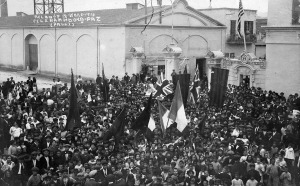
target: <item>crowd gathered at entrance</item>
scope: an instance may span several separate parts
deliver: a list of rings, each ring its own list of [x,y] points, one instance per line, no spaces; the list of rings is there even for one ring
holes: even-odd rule
[[[299,98],[297,94],[287,96],[282,93],[266,91],[256,87],[228,85],[224,105],[221,109],[209,105],[209,94],[207,86],[203,83],[196,103],[187,103],[185,110],[189,123],[183,132],[179,132],[176,127],[176,123],[172,125],[164,132],[161,128],[159,118],[158,103],[153,99],[151,114],[157,126],[151,133],[151,138],[136,137],[137,132],[130,128],[144,108],[148,99],[145,95],[148,86],[156,82],[157,78],[138,74],[131,77],[126,74],[123,78],[113,77],[109,80],[109,100],[104,103],[101,90],[103,79],[99,76],[93,81],[78,77],[76,85],[78,92],[78,103],[82,127],[71,131],[65,131],[66,122],[69,108],[69,86],[54,79],[54,85],[52,89],[38,89],[39,82],[34,78],[29,77],[27,81],[15,82],[12,76],[0,86],[0,105],[0,185],[15,186],[67,186],[76,185],[92,186],[96,185],[133,186],[158,186],[162,185],[171,186],[256,186],[260,185],[273,186],[279,186],[300,185],[299,136],[300,132],[299,123]],[[127,124],[122,137],[117,147],[113,138],[104,142],[103,137],[110,127],[126,103],[128,109],[126,115]],[[164,98],[162,102],[166,107],[170,106],[172,99],[171,95]]]

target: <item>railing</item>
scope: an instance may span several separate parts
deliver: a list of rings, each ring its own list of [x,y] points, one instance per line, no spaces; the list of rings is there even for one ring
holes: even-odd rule
[[[229,35],[227,39],[227,43],[232,44],[244,44],[244,40],[243,38],[239,38],[238,35]],[[246,42],[247,44],[254,43],[257,41],[257,38],[255,34],[247,34],[245,40],[246,38]]]

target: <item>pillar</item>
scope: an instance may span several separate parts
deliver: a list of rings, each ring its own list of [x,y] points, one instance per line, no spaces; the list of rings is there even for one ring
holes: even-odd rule
[[[132,58],[132,63],[131,61],[132,67],[132,73],[137,74],[138,72],[139,74],[142,68],[141,66],[142,64],[142,58],[140,57],[135,56],[133,57]]]
[[[174,56],[170,57],[165,57],[165,78],[168,80],[172,80],[172,79],[171,75],[174,69],[177,74],[180,72],[178,72],[179,68],[179,63],[180,59]]]

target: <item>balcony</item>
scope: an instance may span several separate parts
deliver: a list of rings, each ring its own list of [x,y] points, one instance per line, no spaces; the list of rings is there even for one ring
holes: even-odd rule
[[[239,44],[243,45],[244,44],[244,40],[243,38],[239,38],[238,35],[229,35],[227,39],[227,43],[230,44],[235,44],[239,45]],[[257,40],[256,35],[254,34],[250,34],[246,35],[246,44],[251,44],[256,42]]]

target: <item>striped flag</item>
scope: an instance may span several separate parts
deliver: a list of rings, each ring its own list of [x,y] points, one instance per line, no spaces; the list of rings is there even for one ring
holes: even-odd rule
[[[181,132],[184,130],[187,125],[188,122],[186,116],[184,108],[183,99],[181,94],[181,90],[179,81],[178,80],[177,84],[174,97],[172,103],[169,116],[169,119],[175,121],[177,124],[177,129]],[[170,122],[170,120],[167,124],[168,127]]]
[[[159,113],[160,121],[161,128],[163,132],[164,134],[166,130],[174,121],[168,118],[169,116],[170,111],[159,101],[158,102]]]
[[[238,37],[241,38],[242,38],[241,29],[241,23],[242,25],[241,19],[244,14],[244,8],[243,10],[242,0],[240,0],[239,3],[239,7],[238,20],[237,29]]]

